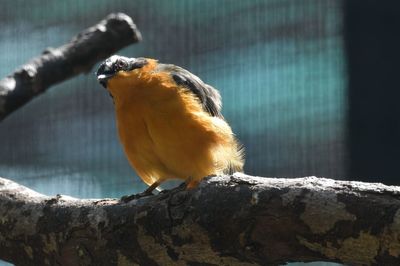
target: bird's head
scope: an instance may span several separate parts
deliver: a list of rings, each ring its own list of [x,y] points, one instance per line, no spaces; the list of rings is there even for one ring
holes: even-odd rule
[[[152,65],[156,64],[156,60],[144,58],[130,58],[122,56],[114,55],[104,61],[99,67],[96,73],[97,78],[100,84],[104,87],[109,90],[113,83],[118,80],[119,81],[126,79],[126,77],[130,77],[130,81],[135,76],[140,76],[140,72],[144,71],[148,72],[151,68],[155,67]],[[146,68],[146,70],[143,69]]]
[[[221,98],[219,93],[216,89],[209,85],[204,83],[199,77],[180,67],[170,64],[163,64],[154,59],[144,58],[130,58],[114,55],[104,61],[99,67],[96,73],[98,80],[102,86],[106,88],[114,99],[114,103],[119,106],[123,106],[125,102],[131,104],[133,99],[138,99],[141,101],[145,99],[149,100],[153,103],[167,102],[182,91],[187,97],[193,96],[194,101],[201,104],[202,108],[213,116],[218,116],[222,118],[221,109]],[[192,96],[187,96],[189,92]]]

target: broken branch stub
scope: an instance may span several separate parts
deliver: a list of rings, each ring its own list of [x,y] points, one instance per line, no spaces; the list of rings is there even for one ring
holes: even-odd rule
[[[11,74],[0,81],[0,121],[12,112],[26,103],[34,97],[43,92],[52,85],[58,83],[78,74],[88,72],[96,62],[102,60],[128,45],[135,43],[141,40],[141,34],[130,17],[122,13],[115,13],[108,16],[97,24],[83,31],[77,35],[69,42],[57,48],[49,48],[44,51],[42,55],[34,58]]]

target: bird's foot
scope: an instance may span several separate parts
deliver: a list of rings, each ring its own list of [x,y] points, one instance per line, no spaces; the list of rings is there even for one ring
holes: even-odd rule
[[[148,196],[151,196],[155,194],[151,193],[160,185],[160,182],[158,181],[156,181],[143,192],[136,194],[124,196],[120,199],[121,202],[125,202],[126,203],[131,201],[137,199]]]
[[[151,192],[144,191],[144,192],[139,193],[135,194],[122,196],[120,199],[121,202],[127,203],[133,200],[138,199],[145,197],[155,195]]]
[[[182,189],[186,189],[187,187],[187,182],[183,182],[176,188]]]
[[[183,182],[176,187],[169,189],[163,189],[163,190],[158,193],[160,194],[164,194],[174,190],[185,190],[187,187],[187,183],[185,182]]]

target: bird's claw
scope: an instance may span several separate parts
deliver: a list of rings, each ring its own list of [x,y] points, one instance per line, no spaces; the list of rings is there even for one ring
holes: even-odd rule
[[[171,189],[163,189],[163,190],[159,192],[159,194],[163,194],[167,193],[171,191],[180,190],[185,190],[187,188],[187,184],[186,182],[182,182],[182,183],[178,185],[178,186]]]
[[[187,186],[187,182],[183,182],[177,187],[180,188],[186,188]]]
[[[121,202],[127,203],[133,200],[138,199],[145,197],[155,195],[151,192],[145,192],[147,191],[136,194],[122,196],[120,199]]]

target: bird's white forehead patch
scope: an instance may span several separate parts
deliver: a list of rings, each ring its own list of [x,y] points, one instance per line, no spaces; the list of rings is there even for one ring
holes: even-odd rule
[[[107,61],[109,62],[113,62],[118,61],[116,60],[122,56],[114,55],[110,57],[109,57]]]
[[[110,57],[106,60],[106,64],[111,64],[115,63],[118,59],[122,59],[128,61],[130,58],[124,56],[114,55]]]

